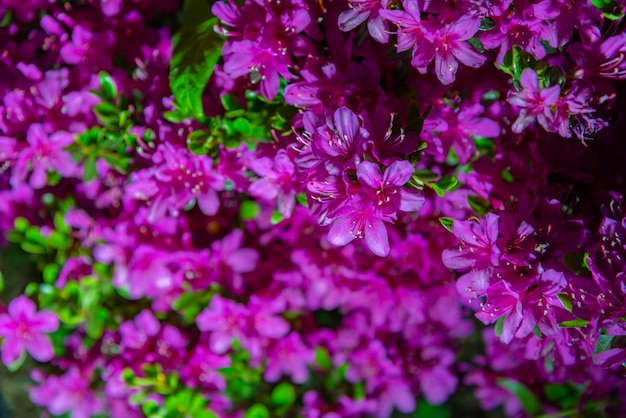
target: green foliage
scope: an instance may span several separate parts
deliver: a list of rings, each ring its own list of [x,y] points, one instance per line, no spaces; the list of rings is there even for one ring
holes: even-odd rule
[[[248,200],[245,200],[241,203],[239,212],[242,220],[246,221],[255,219],[258,214],[260,210],[260,206],[256,202]]]
[[[591,276],[591,272],[590,272],[587,264],[588,254],[570,253],[565,253],[562,258],[564,264],[568,270],[579,276],[583,276],[587,277]]]
[[[426,186],[432,189],[437,195],[441,197],[445,196],[445,192],[452,190],[459,184],[456,175],[451,174],[440,176],[436,173],[432,171],[424,169],[416,169],[407,183],[407,186],[421,190]]]
[[[592,0],[592,4],[603,12],[604,17],[610,20],[616,20],[620,19],[624,16],[624,12],[623,8],[616,3],[615,0]]]
[[[173,309],[177,311],[182,317],[185,324],[194,324],[197,316],[209,303],[211,299],[219,290],[219,285],[213,284],[208,289],[195,292],[188,288],[186,290],[172,305]]]
[[[440,216],[439,221],[443,227],[450,232],[452,232],[452,226],[454,222],[454,219],[449,217],[441,217]]]
[[[493,208],[488,200],[476,195],[470,195],[467,197],[468,205],[476,215],[480,217],[484,217],[488,213],[493,211]]]
[[[537,415],[541,410],[541,404],[537,396],[523,384],[515,380],[507,378],[499,378],[496,383],[517,397],[526,413],[532,416]]]
[[[219,20],[211,15],[210,7],[205,0],[185,0],[183,14],[183,27],[173,38],[173,50],[170,75],[170,86],[175,97],[177,107],[183,115],[202,121],[205,116],[202,101],[202,95],[217,63],[220,59],[224,40],[213,29]]]
[[[131,396],[131,403],[140,406],[143,413],[149,418],[217,418],[216,414],[209,409],[209,402],[199,391],[179,385],[179,373],[164,374],[160,364],[147,364],[142,367],[143,374],[136,377],[131,369],[125,369],[122,376],[126,384],[140,390]],[[161,406],[147,396],[152,393],[157,393],[164,396],[163,406]]]
[[[236,148],[242,143],[246,143],[249,148],[255,148],[259,142],[268,142],[272,137],[274,132],[284,132],[289,135],[291,131],[290,121],[296,112],[295,108],[286,105],[281,95],[270,101],[253,92],[247,91],[243,105],[238,98],[232,95],[226,95],[222,97],[222,104],[225,110],[223,114],[210,118],[206,118],[204,122],[206,129],[194,131],[188,137],[187,144],[190,151],[198,155],[205,155],[216,156],[220,143],[228,148]]]
[[[520,79],[522,72],[526,69],[534,69],[538,76],[540,87],[543,88],[558,84],[561,85],[564,83],[564,75],[558,67],[551,67],[547,61],[537,61],[532,54],[524,51],[518,46],[514,45],[511,51],[507,52],[500,67],[501,70],[512,77],[514,86],[518,90],[522,89]]]
[[[130,132],[135,124],[135,118],[142,113],[142,98],[140,93],[135,92],[130,99],[123,94],[119,93],[116,83],[110,75],[105,72],[100,72],[98,76],[100,89],[92,92],[100,98],[101,102],[92,109],[100,121],[100,125],[90,128],[76,138],[76,142],[68,147],[76,162],[83,162],[83,181],[89,182],[97,178],[97,160],[103,159],[120,173],[125,174],[131,170],[137,147],[142,143],[151,146],[155,136],[153,132],[147,129],[140,139],[136,134]]]

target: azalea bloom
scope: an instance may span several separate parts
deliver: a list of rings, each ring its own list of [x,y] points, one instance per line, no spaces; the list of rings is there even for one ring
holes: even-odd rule
[[[522,72],[520,79],[520,83],[522,87],[522,91],[518,92],[510,92],[507,99],[509,103],[520,108],[520,113],[512,128],[513,132],[520,133],[536,119],[538,123],[548,131],[552,131],[552,126],[556,118],[555,106],[561,93],[560,86],[556,85],[545,88],[540,88],[538,76],[534,70],[527,69]]]
[[[50,170],[58,172],[64,177],[70,177],[75,173],[76,165],[71,156],[64,148],[73,143],[74,139],[70,133],[66,132],[57,132],[51,135],[47,134],[43,126],[39,124],[34,124],[29,127],[26,137],[28,145],[20,150],[14,165],[11,181],[12,187],[17,187],[25,181],[30,169],[32,168],[29,181],[30,186],[35,189],[43,188],[46,184],[47,180],[47,172]]]
[[[37,312],[35,303],[22,294],[8,305],[8,314],[0,314],[0,336],[5,338],[2,344],[2,361],[7,366],[18,360],[25,350],[38,361],[46,362],[52,359],[54,355],[54,350],[50,338],[44,334],[56,331],[59,326],[59,321],[56,315],[48,311]]]
[[[424,23],[424,36],[425,42],[417,46],[411,63],[422,73],[425,73],[430,62],[435,59],[435,72],[439,80],[444,84],[451,84],[455,79],[458,68],[460,62],[467,66],[475,68],[479,67],[485,62],[486,58],[475,50],[468,42],[477,32],[480,26],[480,19],[474,16],[465,16],[452,23],[442,26],[438,23],[434,24],[429,21]]]

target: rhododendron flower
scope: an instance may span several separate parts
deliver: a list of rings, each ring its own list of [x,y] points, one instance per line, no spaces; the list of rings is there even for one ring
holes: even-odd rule
[[[363,185],[344,208],[331,228],[328,236],[331,243],[341,246],[346,244],[357,238],[364,238],[368,246],[373,253],[380,256],[386,256],[390,250],[386,226],[383,221],[394,222],[398,211],[410,212],[419,210],[423,204],[424,200],[420,193],[403,188],[414,171],[412,165],[406,161],[397,161],[390,165],[383,174],[378,164],[364,161],[357,166],[357,179]]]
[[[70,177],[75,173],[76,165],[71,156],[64,148],[73,143],[74,139],[72,135],[66,132],[58,132],[51,135],[47,134],[43,126],[39,124],[34,124],[29,127],[26,137],[28,145],[20,150],[14,165],[11,181],[12,187],[17,187],[24,182],[28,174],[30,167],[32,167],[32,171],[30,175],[29,182],[30,186],[36,189],[44,187],[47,182],[47,174],[48,170],[56,171],[65,177]]]
[[[556,118],[555,104],[559,98],[561,90],[559,84],[545,88],[540,88],[538,76],[534,70],[530,69],[526,69],[522,73],[520,80],[522,91],[518,92],[510,92],[507,99],[509,103],[520,108],[520,113],[512,128],[513,132],[520,133],[535,120],[545,129],[549,131],[553,130],[552,125]]]
[[[451,84],[455,79],[459,63],[475,68],[480,66],[485,62],[486,57],[475,51],[468,41],[476,34],[480,26],[480,18],[466,15],[451,23],[441,26],[439,21],[435,24],[428,21],[423,23],[424,33],[424,42],[416,46],[415,52],[411,62],[421,73],[425,73],[428,66],[435,59],[435,72],[439,80],[444,84]]]
[[[52,359],[54,355],[54,350],[50,338],[44,334],[56,331],[59,326],[58,317],[53,313],[45,310],[37,312],[35,303],[22,294],[12,301],[9,305],[7,314],[0,314],[0,336],[5,338],[2,344],[2,362],[8,366],[18,360],[25,350],[38,361],[46,362]]]

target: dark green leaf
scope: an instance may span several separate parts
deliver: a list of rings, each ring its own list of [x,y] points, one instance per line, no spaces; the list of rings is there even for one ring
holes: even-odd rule
[[[485,52],[485,50],[484,46],[481,41],[477,38],[476,37],[472,37],[472,38],[468,40],[468,44],[469,42],[478,52],[483,53]]]
[[[448,405],[431,405],[425,400],[421,398],[418,402],[416,411],[414,415],[415,417],[436,418],[450,418],[452,415],[451,407]]]
[[[489,202],[485,199],[479,196],[475,195],[470,195],[467,199],[470,208],[480,217],[482,217],[493,210],[493,208]]]
[[[449,232],[452,232],[452,226],[454,222],[454,219],[450,217],[441,217],[440,216],[439,221]]]
[[[510,392],[518,398],[524,409],[527,413],[533,416],[541,412],[541,405],[539,400],[536,395],[520,382],[507,378],[501,378],[497,380],[497,384]]]
[[[479,30],[483,31],[487,31],[492,29],[495,28],[496,24],[495,23],[492,19],[487,17],[488,18],[482,18]]]
[[[605,334],[600,334],[598,337],[594,350],[595,355],[596,354],[611,349],[611,345],[613,340],[613,337]]]
[[[579,276],[590,276],[591,272],[586,268],[585,263],[585,255],[576,253],[565,253],[562,258],[564,264],[568,270]]]
[[[573,301],[569,293],[563,292],[561,292],[557,294],[558,299],[559,299],[564,307],[570,312],[572,312],[573,306]]]
[[[191,24],[185,23],[180,32],[173,37],[173,53],[171,62],[170,85],[181,111],[199,120],[204,119],[204,111],[202,103],[202,94],[213,72],[214,67],[220,58],[223,42],[220,36],[214,31],[214,27],[218,22],[217,18],[212,18],[201,23],[194,20]]]
[[[458,180],[456,176],[452,175],[445,175],[436,183],[439,188],[446,191],[452,190],[458,184]]]

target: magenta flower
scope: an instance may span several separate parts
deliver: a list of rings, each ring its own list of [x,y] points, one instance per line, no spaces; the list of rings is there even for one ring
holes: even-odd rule
[[[62,415],[66,414],[71,418],[89,418],[101,412],[104,406],[102,401],[98,398],[90,386],[91,382],[91,376],[84,371],[80,370],[74,365],[63,376],[48,375],[41,385],[31,391],[31,397],[34,402],[41,406],[45,406],[53,415]]]
[[[25,350],[38,361],[46,362],[54,358],[54,350],[50,338],[44,334],[56,331],[59,326],[59,321],[56,315],[48,311],[37,312],[35,303],[22,294],[8,305],[8,314],[0,314],[0,336],[5,338],[2,344],[2,361],[7,366],[18,360]]]
[[[537,74],[533,69],[527,69],[522,72],[520,82],[523,90],[519,92],[510,92],[507,99],[510,104],[521,108],[519,116],[512,126],[513,132],[520,133],[536,119],[538,123],[548,131],[553,131],[553,124],[556,118],[556,114],[555,105],[561,93],[559,84],[546,88],[540,88],[539,81]]]
[[[425,42],[417,47],[411,62],[421,73],[425,73],[428,66],[433,59],[435,60],[435,71],[438,78],[443,84],[451,84],[455,79],[456,73],[460,62],[467,66],[475,68],[480,67],[487,59],[472,48],[468,42],[477,32],[480,26],[480,19],[475,16],[466,15],[451,23],[443,26],[439,20],[434,23],[429,21],[423,22]]]
[[[252,183],[249,188],[249,192],[253,196],[270,200],[277,199],[277,208],[280,214],[287,218],[292,215],[295,205],[295,197],[296,193],[293,182],[295,170],[295,166],[285,150],[279,150],[273,160],[268,157],[264,157],[254,160],[250,164],[250,168],[258,174],[261,178]]]
[[[380,13],[380,11],[386,9],[391,2],[390,0],[349,0],[348,5],[349,9],[341,13],[338,18],[339,28],[344,31],[349,31],[354,29],[362,23],[366,21],[369,32],[372,37],[379,42],[383,43],[387,43],[389,39],[389,35],[386,21]]]
[[[232,344],[233,339],[237,338],[244,347],[247,345],[247,335],[246,331],[248,315],[248,311],[245,307],[234,302],[217,295],[212,298],[209,306],[197,316],[196,323],[199,329],[204,332],[210,331],[210,349],[217,354],[223,354],[229,350]]]
[[[64,148],[73,143],[74,139],[72,135],[66,132],[57,132],[49,136],[41,124],[34,124],[29,127],[26,137],[28,145],[20,151],[14,165],[11,181],[12,187],[17,187],[24,182],[32,166],[32,171],[29,181],[30,186],[35,189],[43,188],[47,182],[47,172],[50,170],[58,172],[64,177],[70,177],[75,173],[76,165],[71,156]]]
[[[308,379],[309,373],[307,366],[313,361],[314,357],[313,351],[303,343],[298,333],[292,332],[286,337],[277,341],[268,358],[267,366],[264,373],[264,377],[266,381],[273,382],[278,381],[283,374],[288,375],[294,383],[302,384]]]
[[[392,222],[396,219],[398,211],[411,212],[419,210],[425,201],[420,193],[403,188],[413,172],[413,166],[408,161],[396,161],[387,168],[383,174],[378,164],[365,161],[359,164],[357,168],[357,179],[363,185],[340,212],[328,235],[329,242],[342,247],[356,238],[364,238],[367,245],[374,254],[385,257],[390,251],[387,231],[383,221]]]

